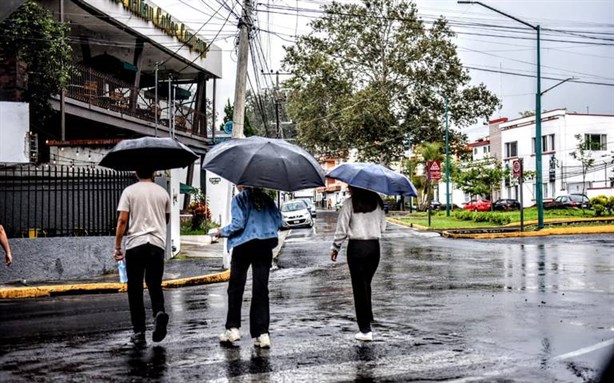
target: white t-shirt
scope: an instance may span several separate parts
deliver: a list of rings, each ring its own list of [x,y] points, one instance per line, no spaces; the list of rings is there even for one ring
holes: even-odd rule
[[[170,198],[166,190],[159,185],[153,182],[144,182],[140,181],[128,187],[122,192],[117,209],[119,211],[125,211],[129,213],[129,218],[125,246],[127,250],[145,244],[149,243],[165,250],[166,236],[166,214],[170,214]]]

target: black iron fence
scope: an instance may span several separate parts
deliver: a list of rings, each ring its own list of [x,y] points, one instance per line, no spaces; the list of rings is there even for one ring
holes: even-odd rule
[[[110,170],[79,167],[45,165],[37,167],[26,165],[27,166],[0,167],[0,222],[4,227],[9,237],[76,236],[101,236],[114,235],[117,216],[116,209],[122,190],[136,181],[132,172],[118,172]]]

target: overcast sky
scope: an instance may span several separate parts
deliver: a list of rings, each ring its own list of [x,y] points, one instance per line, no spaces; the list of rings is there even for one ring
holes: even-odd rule
[[[483,0],[484,3],[528,23],[542,27],[541,43],[542,92],[562,80],[575,78],[545,93],[542,98],[542,109],[566,108],[572,112],[585,113],[614,114],[614,1],[610,0],[524,0]],[[485,83],[488,88],[502,99],[502,108],[491,117],[517,118],[520,112],[535,109],[536,74],[536,32],[530,28],[478,5],[457,4],[455,0],[417,0],[419,14],[427,24],[441,15],[448,19],[457,35],[456,42],[462,62],[468,68],[474,84]],[[221,112],[226,101],[234,99],[236,56],[234,44],[237,33],[237,15],[241,13],[241,5],[235,0],[193,0],[152,0],[194,30],[202,29],[199,33],[224,49],[223,78],[218,84],[217,110]],[[258,31],[255,45],[260,54],[254,60],[258,70],[279,70],[284,51],[281,47],[291,45],[295,35],[308,34],[308,23],[318,13],[306,11],[330,0],[261,0],[255,5]],[[249,76],[252,86],[260,89],[273,87],[274,76],[254,76],[252,68]],[[465,130],[471,140],[486,134],[486,130],[480,124]]]

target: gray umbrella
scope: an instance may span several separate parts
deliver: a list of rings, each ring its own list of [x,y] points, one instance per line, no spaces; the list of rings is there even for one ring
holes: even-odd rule
[[[141,169],[160,170],[185,167],[193,163],[198,157],[193,151],[183,144],[173,138],[143,137],[136,139],[127,139],[120,142],[102,159],[99,165],[116,170],[136,170]]]
[[[206,155],[202,167],[238,185],[253,186],[285,191],[294,191],[316,187],[325,186],[325,172],[317,161],[304,149],[280,139],[266,138],[254,136],[246,138],[230,140],[217,145]]]

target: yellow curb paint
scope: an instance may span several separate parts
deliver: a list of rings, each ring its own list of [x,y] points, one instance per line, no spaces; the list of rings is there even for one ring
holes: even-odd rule
[[[228,270],[221,273],[194,277],[163,281],[162,286],[164,288],[174,288],[178,287],[189,286],[222,282],[228,281],[230,276],[230,271]]]
[[[555,235],[570,235],[593,234],[607,234],[614,233],[614,226],[596,226],[592,227],[564,228],[550,228],[537,231],[503,233],[462,234],[452,233],[445,231],[441,234],[445,237],[452,238],[486,239],[522,237],[531,237]]]
[[[43,297],[48,297],[53,295],[89,293],[118,293],[127,291],[127,285],[122,283],[91,283],[87,284],[52,285],[46,286],[28,287],[8,288],[0,289],[0,299],[38,298]],[[162,288],[171,288],[221,282],[228,281],[231,272],[227,270],[221,273],[180,279],[163,281]]]

